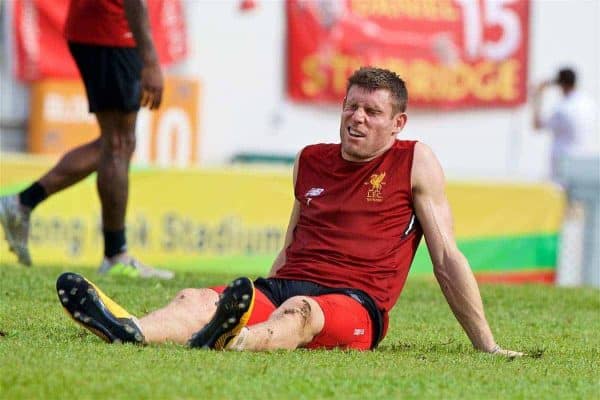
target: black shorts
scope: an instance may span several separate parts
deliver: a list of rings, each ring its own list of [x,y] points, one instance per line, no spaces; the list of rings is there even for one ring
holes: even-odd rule
[[[382,338],[383,330],[383,317],[381,312],[377,307],[373,299],[367,294],[361,290],[349,288],[329,288],[312,282],[306,281],[271,278],[259,278],[254,281],[255,287],[261,291],[277,308],[289,298],[296,296],[317,296],[329,294],[344,294],[351,297],[362,305],[367,311],[372,320],[373,330],[373,334],[371,348],[376,348]]]
[[[90,112],[107,111],[116,110],[126,112],[138,111],[140,107],[141,95],[141,70],[143,64],[137,48],[114,47],[68,42],[69,48],[76,63],[86,89]]]

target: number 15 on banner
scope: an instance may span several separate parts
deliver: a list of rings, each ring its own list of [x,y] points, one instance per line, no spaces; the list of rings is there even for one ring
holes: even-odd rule
[[[522,25],[517,11],[509,7],[514,4],[525,0],[455,0],[460,7],[463,15],[463,39],[465,55],[471,59],[483,57],[492,60],[503,60],[511,56],[521,46],[522,38]],[[484,34],[485,29],[497,25],[501,31],[499,40],[494,41],[486,39]]]

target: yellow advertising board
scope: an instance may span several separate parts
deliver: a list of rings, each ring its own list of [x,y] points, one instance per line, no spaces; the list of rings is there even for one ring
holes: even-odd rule
[[[162,105],[158,110],[151,112],[146,109],[141,109],[138,118],[136,132],[137,141],[136,162],[140,164],[155,164],[163,166],[173,165],[180,167],[190,166],[198,163],[200,139],[199,124],[200,96],[200,85],[197,80],[177,77],[166,77]],[[82,81],[76,80],[46,79],[32,84],[31,91],[28,148],[31,153],[56,155],[61,154],[72,148],[95,139],[100,133],[93,114],[88,113],[88,105]]]
[[[267,274],[275,256],[282,246],[293,201],[291,169],[259,169],[255,167],[230,167],[222,169],[134,169],[131,173],[127,225],[127,234],[130,251],[144,262],[169,269],[254,274]],[[548,280],[555,263],[558,235],[564,203],[563,194],[551,185],[538,184],[449,182],[447,192],[455,219],[455,228],[458,244],[476,272],[512,273],[533,270],[547,270]],[[49,198],[34,210],[31,227],[31,252],[35,265],[59,265],[69,268],[93,267],[99,265],[103,251],[99,203],[94,178],[92,177]],[[26,158],[13,158],[3,155],[0,164],[0,194],[14,193],[38,177],[51,165],[48,161]],[[431,272],[429,259],[423,245],[415,259],[412,271]],[[0,249],[0,263],[15,262],[3,243]]]

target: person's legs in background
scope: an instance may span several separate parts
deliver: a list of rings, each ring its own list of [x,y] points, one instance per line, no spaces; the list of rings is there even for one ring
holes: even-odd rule
[[[31,259],[28,248],[29,222],[31,211],[49,196],[80,181],[92,172],[97,171],[97,186],[102,208],[102,223],[104,239],[104,257],[98,272],[139,277],[156,277],[166,279],[171,279],[174,273],[147,267],[128,255],[126,246],[125,219],[128,195],[128,174],[130,161],[135,147],[135,129],[137,113],[141,100],[141,76],[142,62],[136,48],[119,48],[73,43],[69,43],[70,50],[79,70],[86,89],[90,112],[95,113],[100,129],[100,137],[67,153],[49,172],[17,196],[0,197],[0,220],[10,249],[17,254],[20,263],[31,266]]]

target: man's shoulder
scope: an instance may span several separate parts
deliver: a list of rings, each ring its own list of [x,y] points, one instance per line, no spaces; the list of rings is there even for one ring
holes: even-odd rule
[[[578,108],[586,110],[597,110],[597,105],[593,98],[589,95],[586,93],[581,92],[577,92],[575,99],[574,97],[574,102]]]
[[[421,169],[426,170],[433,167],[438,167],[439,163],[435,154],[433,150],[427,145],[421,142],[414,142],[413,163],[413,169],[417,170]]]

